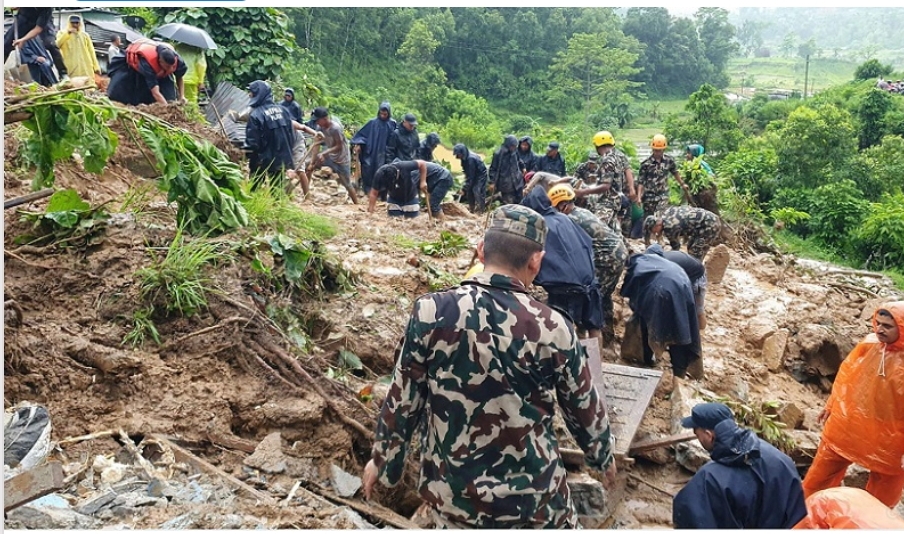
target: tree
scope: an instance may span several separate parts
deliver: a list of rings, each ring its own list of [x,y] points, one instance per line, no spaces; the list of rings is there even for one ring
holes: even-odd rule
[[[768,23],[760,22],[749,19],[746,19],[737,30],[736,38],[742,50],[748,55],[752,54],[764,44],[762,33],[763,29],[768,26]]]
[[[814,108],[803,106],[794,110],[777,132],[778,136],[776,146],[779,170],[783,181],[795,187],[814,188],[825,183],[835,169],[841,169],[856,153],[856,135],[851,114],[847,111],[829,103]]]
[[[685,108],[691,114],[691,118],[681,119],[673,116],[666,120],[666,135],[677,144],[701,143],[705,148],[707,153],[722,155],[737,148],[743,136],[740,129],[736,111],[729,105],[726,97],[712,85],[705,84],[690,96]]]
[[[807,42],[802,44],[798,46],[798,57],[805,59],[809,56],[818,56],[819,50],[815,38],[810,38]]]
[[[854,78],[856,80],[869,80],[881,77],[889,76],[893,71],[893,67],[889,65],[883,65],[876,59],[869,59],[857,67],[855,71]]]
[[[637,54],[610,45],[611,36],[604,33],[595,34],[576,34],[569,40],[567,50],[559,53],[550,69],[553,79],[555,89],[549,94],[552,102],[564,96],[574,109],[583,106],[588,112],[593,102],[606,102],[617,99],[640,85],[628,79],[641,70],[633,66],[638,58]]]
[[[859,148],[863,150],[879,143],[882,138],[886,133],[885,118],[888,113],[893,108],[892,95],[888,92],[877,88],[866,93],[856,110],[856,114],[859,120],[860,129],[859,134]]]
[[[780,50],[783,56],[790,57],[792,50],[794,50],[796,42],[796,36],[792,33],[788,33],[784,38],[780,47]]]
[[[169,12],[165,18],[165,22],[184,22],[204,29],[222,46],[207,52],[208,72],[214,82],[228,81],[240,88],[257,79],[275,80],[283,73],[283,69],[291,64],[289,60],[296,48],[294,36],[288,29],[288,18],[282,11],[274,8],[181,8]]]
[[[443,34],[442,26],[433,25],[429,26],[426,20],[418,20],[413,23],[397,54],[403,61],[408,80],[407,86],[408,96],[420,111],[432,120],[436,122],[446,118],[443,113],[444,101],[448,91],[445,72],[437,64],[433,55],[441,43],[435,36],[434,29]]]
[[[715,7],[701,7],[694,15],[698,32],[703,48],[705,57],[713,66],[717,72],[722,72],[726,67],[729,59],[738,52],[739,46],[735,40],[736,32],[735,28],[728,20],[729,13],[726,9]],[[725,79],[726,86],[729,80]]]

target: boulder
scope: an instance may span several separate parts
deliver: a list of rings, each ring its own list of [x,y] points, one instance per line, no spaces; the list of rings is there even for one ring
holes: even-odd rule
[[[58,495],[51,494],[9,511],[6,515],[5,528],[21,528],[37,530],[63,530],[92,529],[96,527],[96,520],[86,515],[77,512],[71,509],[67,501]]]
[[[763,346],[762,356],[765,363],[769,370],[774,372],[779,370],[782,366],[784,355],[789,337],[791,333],[786,329],[779,329],[766,339]]]
[[[777,420],[785,424],[788,430],[800,428],[803,424],[805,418],[804,413],[797,405],[791,402],[783,402],[778,409],[776,415]]]
[[[758,349],[762,348],[766,339],[775,332],[777,328],[774,323],[766,321],[757,321],[756,319],[752,319],[747,327],[743,330],[742,334],[746,342],[750,344],[754,348]]]
[[[256,448],[253,454],[244,460],[244,465],[269,473],[276,474],[284,472],[287,467],[286,457],[282,451],[282,438],[280,432],[275,432],[266,436]]]
[[[714,285],[721,284],[731,258],[731,250],[724,244],[719,244],[708,252],[704,262],[706,269],[707,282]]]
[[[676,462],[683,467],[695,473],[708,462],[710,461],[710,453],[704,449],[702,445],[696,440],[689,441],[677,444],[675,448],[676,452]]]
[[[602,483],[585,473],[573,473],[569,472],[566,479],[578,516],[579,522],[584,529],[598,529],[612,513],[608,506],[607,493]]]
[[[794,449],[789,452],[788,456],[794,461],[797,466],[807,466],[811,465],[816,453],[820,439],[820,433],[806,430],[787,430],[796,443]]]
[[[353,497],[362,486],[362,480],[358,477],[350,474],[334,464],[331,464],[331,483],[337,494],[341,497]]]
[[[866,469],[856,464],[851,464],[847,470],[843,482],[844,486],[857,488],[865,490],[869,476],[869,470]]]
[[[873,299],[867,300],[863,305],[860,320],[866,324],[871,326],[871,320],[876,310],[891,301],[889,298],[879,298],[877,299]]]

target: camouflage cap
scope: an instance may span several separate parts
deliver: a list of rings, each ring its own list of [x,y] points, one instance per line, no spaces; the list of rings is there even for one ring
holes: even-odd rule
[[[507,204],[496,209],[493,213],[487,231],[501,231],[524,237],[544,246],[547,233],[547,224],[541,215],[532,209],[518,204]]]
[[[651,215],[646,217],[643,224],[643,229],[645,233],[649,233],[653,231],[654,226],[658,223],[660,219],[655,215]]]

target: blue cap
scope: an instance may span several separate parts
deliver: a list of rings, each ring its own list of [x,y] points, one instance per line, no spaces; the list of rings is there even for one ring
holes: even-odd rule
[[[733,419],[733,415],[730,409],[725,405],[721,403],[702,403],[693,407],[691,416],[683,418],[681,422],[682,427],[687,428],[700,428],[709,430],[713,430],[717,424],[727,419]]]

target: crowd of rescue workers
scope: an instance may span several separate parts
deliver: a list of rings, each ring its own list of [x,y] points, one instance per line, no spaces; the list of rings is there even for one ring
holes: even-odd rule
[[[662,134],[655,135],[637,174],[609,131],[594,134],[588,156],[569,176],[558,142],[549,143],[542,156],[534,153],[532,137],[506,135],[487,168],[480,156],[460,142],[451,151],[461,164],[465,183],[453,194],[475,214],[486,214],[483,237],[475,253],[476,264],[457,287],[418,298],[399,346],[392,384],[381,409],[371,459],[364,471],[364,495],[373,497],[377,482],[389,487],[400,483],[414,433],[420,430],[420,490],[437,527],[465,528],[572,527],[579,525],[552,421],[558,406],[589,467],[603,472],[606,488],[614,483],[617,469],[607,409],[580,338],[590,338],[608,348],[616,341],[612,296],[618,285],[631,310],[622,342],[630,336],[641,339],[644,365],[657,366],[657,358],[668,352],[675,381],[704,378],[700,331],[706,327],[706,268],[703,261],[722,233],[715,190],[690,192]],[[699,403],[680,424],[692,430],[711,458],[673,499],[673,524],[679,528],[904,528],[904,520],[890,509],[900,503],[904,483],[904,302],[891,302],[874,310],[873,330],[842,363],[831,395],[819,418],[824,428],[818,452],[803,481],[791,458],[737,423],[731,409],[720,403]],[[452,173],[432,157],[441,140],[436,132],[419,139],[416,116],[408,112],[398,124],[387,101],[380,105],[376,116],[347,138],[342,124],[325,107],[314,108],[307,122],[291,88],[276,103],[269,83],[260,79],[248,85],[250,107],[227,118],[245,122],[245,146],[252,180],[291,190],[297,180],[307,198],[315,169],[337,178],[355,204],[366,195],[370,214],[382,200],[389,216],[416,218],[424,208],[432,220],[444,220],[442,203],[454,185]],[[107,96],[126,105],[196,101],[205,76],[203,52],[142,38],[121,51],[119,41],[111,43]],[[55,39],[48,33],[50,8],[20,8],[5,41],[6,57],[18,48],[37,82],[50,86],[60,77],[100,74],[92,43],[75,14]],[[865,490],[839,486],[852,462],[870,471]],[[683,155],[713,174],[703,158],[704,146],[686,145]],[[670,204],[669,176],[677,182],[688,204]],[[647,249],[631,255],[628,239],[642,239]],[[532,296],[531,286],[543,287],[545,303]],[[668,248],[650,241],[662,237]]]

